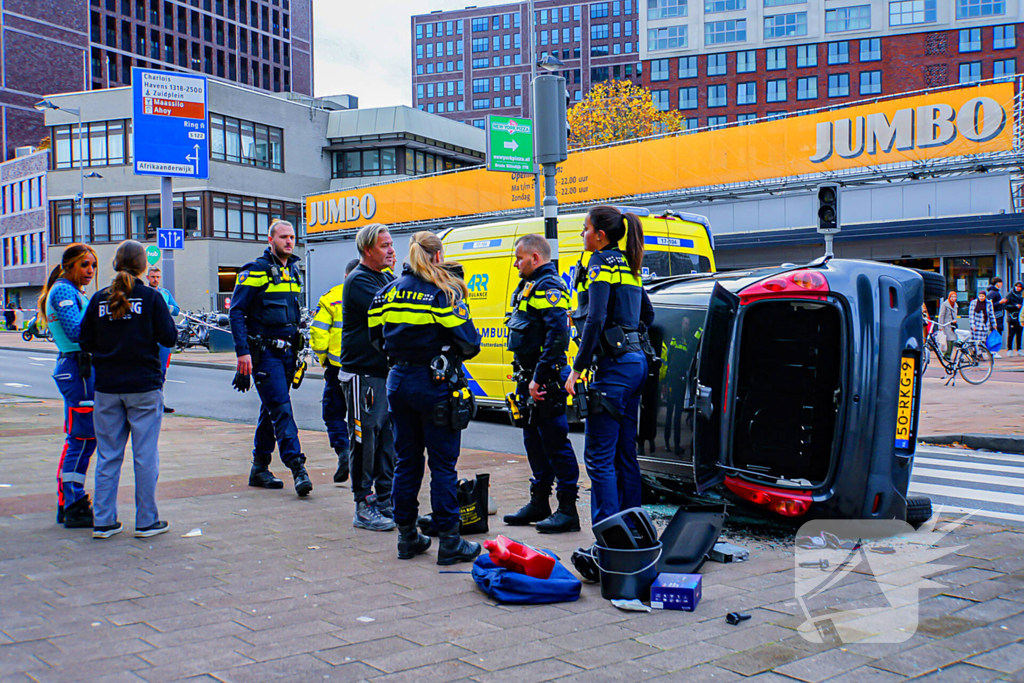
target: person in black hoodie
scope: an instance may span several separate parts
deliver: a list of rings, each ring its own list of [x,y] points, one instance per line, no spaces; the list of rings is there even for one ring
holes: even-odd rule
[[[1008,323],[1008,331],[1005,346],[1008,356],[1013,355],[1015,347],[1018,356],[1024,356],[1021,349],[1022,327],[1019,317],[1024,303],[1024,285],[1018,281],[1007,295],[1004,310]]]
[[[148,265],[144,248],[138,241],[127,240],[117,248],[113,265],[116,273],[113,283],[93,296],[86,309],[81,325],[80,347],[91,355],[95,376],[94,424],[97,440],[97,459],[95,477],[93,537],[101,539],[120,533],[123,527],[117,518],[117,493],[121,468],[128,437],[132,438],[136,499],[135,538],[145,538],[166,532],[169,524],[159,518],[155,497],[159,468],[158,440],[163,416],[163,370],[160,360],[160,346],[171,347],[176,342],[177,330],[163,297],[140,279]]]

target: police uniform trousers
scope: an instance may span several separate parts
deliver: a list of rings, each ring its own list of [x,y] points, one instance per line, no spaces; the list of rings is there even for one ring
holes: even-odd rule
[[[447,383],[434,383],[431,379],[431,372],[427,366],[396,366],[391,369],[387,381],[388,404],[395,431],[395,442],[397,454],[393,495],[395,522],[400,526],[413,525],[418,519],[418,499],[426,462],[431,471],[430,492],[432,515],[436,528],[446,530],[460,520],[457,498],[457,476],[456,467],[461,445],[461,433],[446,426],[436,426],[433,421],[434,407],[437,403],[448,400]]]
[[[349,463],[353,496],[356,503],[365,502],[370,495],[376,495],[376,501],[382,507],[387,507],[391,500],[395,463],[395,435],[388,409],[386,379],[367,375],[349,374],[342,383],[347,407],[350,440]]]
[[[350,447],[347,425],[347,412],[345,396],[342,384],[339,378],[340,368],[335,365],[328,364],[324,371],[324,388],[322,398],[322,418],[327,430],[330,446],[340,458],[348,462]]]
[[[64,401],[64,424],[65,442],[57,472],[58,496],[58,506],[68,507],[84,496],[87,471],[91,459],[96,449],[94,426],[94,374],[87,379],[82,377],[79,370],[77,355],[61,353],[57,360],[53,376]]]
[[[291,383],[292,351],[268,347],[261,352],[258,364],[253,369],[254,382],[261,401],[261,406],[255,434],[253,456],[254,466],[269,467],[276,443],[281,459],[287,467],[305,463],[301,448],[289,394]]]
[[[636,450],[637,422],[641,396],[647,373],[647,363],[643,352],[627,352],[618,358],[606,356],[598,360],[592,388],[604,394],[604,399],[622,415],[620,420],[608,412],[593,413],[595,406],[591,403],[585,429],[585,446],[584,461],[591,481],[592,501],[592,522],[596,523],[620,511],[641,505],[641,480]]]
[[[564,410],[555,415],[546,415],[538,408],[534,408],[527,424],[523,429],[524,445],[533,476],[530,483],[547,489],[557,480],[557,490],[561,491],[568,487],[576,487],[578,483],[579,469],[576,457],[568,437],[569,429],[568,421]],[[556,395],[547,394],[545,401],[561,401],[564,406],[567,393],[561,391]],[[529,382],[519,384],[517,390],[524,399],[529,397]],[[569,369],[566,365],[561,371],[561,386],[568,379]]]

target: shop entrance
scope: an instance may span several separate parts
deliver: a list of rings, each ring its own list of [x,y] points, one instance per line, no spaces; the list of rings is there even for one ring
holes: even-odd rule
[[[947,291],[957,291],[958,317],[965,317],[969,315],[969,302],[977,297],[977,293],[986,289],[989,285],[990,281],[995,275],[995,256],[948,257],[944,259],[944,266]]]

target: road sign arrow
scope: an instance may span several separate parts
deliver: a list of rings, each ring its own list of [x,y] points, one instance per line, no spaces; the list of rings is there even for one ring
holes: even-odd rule
[[[505,141],[503,146],[507,149],[510,149],[514,151],[518,149],[518,145],[516,141]]]

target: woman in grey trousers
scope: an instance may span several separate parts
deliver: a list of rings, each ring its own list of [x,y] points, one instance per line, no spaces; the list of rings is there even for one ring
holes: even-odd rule
[[[946,299],[941,304],[938,323],[941,331],[945,337],[946,343],[944,354],[947,359],[950,357],[954,344],[957,338],[956,333],[957,305],[957,293],[954,291],[950,291]]]
[[[163,369],[160,359],[160,346],[173,347],[178,333],[165,301],[158,290],[149,287],[140,279],[148,265],[143,245],[130,239],[118,247],[113,264],[116,274],[112,284],[92,297],[81,323],[80,346],[91,355],[95,374],[94,424],[97,440],[97,456],[95,475],[93,538],[105,539],[119,533],[123,528],[117,517],[117,491],[127,440],[131,435],[134,464],[136,509],[135,538],[145,538],[166,532],[169,524],[159,518],[155,497],[159,468],[158,440],[163,416]]]

